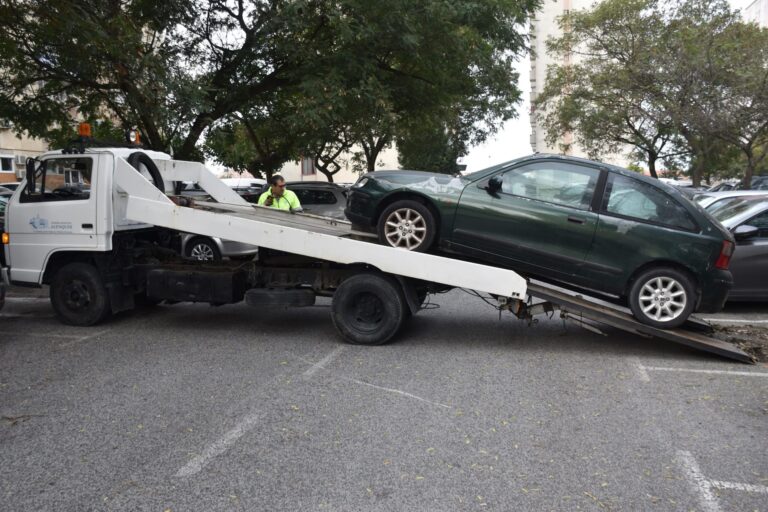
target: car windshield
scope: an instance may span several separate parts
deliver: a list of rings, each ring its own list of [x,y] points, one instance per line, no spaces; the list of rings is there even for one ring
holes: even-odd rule
[[[739,215],[751,209],[756,208],[764,204],[768,204],[768,199],[764,196],[757,196],[753,197],[749,197],[731,198],[727,205],[718,209],[715,211],[707,210],[715,219],[721,222],[726,222],[727,220]]]

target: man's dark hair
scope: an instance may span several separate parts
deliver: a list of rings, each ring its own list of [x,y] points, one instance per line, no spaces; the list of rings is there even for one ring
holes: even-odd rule
[[[285,179],[280,175],[274,175],[270,178],[269,183],[271,185],[276,185],[280,182],[283,181],[284,183]]]

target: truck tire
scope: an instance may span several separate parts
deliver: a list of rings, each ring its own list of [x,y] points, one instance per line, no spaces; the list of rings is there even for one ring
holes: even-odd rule
[[[407,317],[407,306],[399,285],[396,280],[380,275],[367,273],[353,276],[343,281],[334,294],[331,307],[332,320],[335,327],[346,341],[353,344],[368,345],[380,345],[386,343],[399,331]]]
[[[151,158],[146,153],[139,151],[137,151],[128,156],[127,162],[156,186],[160,191],[165,192],[165,185],[161,174],[157,166]],[[141,165],[143,165],[147,172],[142,172]]]
[[[83,263],[70,263],[58,270],[53,278],[50,289],[50,297],[53,308],[60,320],[65,324],[79,326],[89,326],[94,325],[106,319],[111,313],[109,294],[100,275],[96,268],[89,264]]]

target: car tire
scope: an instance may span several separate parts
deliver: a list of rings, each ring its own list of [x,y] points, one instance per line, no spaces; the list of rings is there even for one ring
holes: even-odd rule
[[[434,215],[426,205],[416,200],[401,200],[393,203],[384,209],[378,219],[377,226],[377,232],[380,243],[393,247],[406,249],[417,252],[425,252],[429,250],[435,241],[437,225]]]
[[[89,326],[97,324],[105,320],[111,313],[111,309],[108,291],[98,271],[94,266],[84,263],[70,263],[58,270],[53,278],[50,289],[50,298],[54,311],[63,323],[76,326]]]
[[[694,310],[696,299],[696,288],[692,279],[687,273],[670,267],[656,267],[644,271],[634,280],[629,293],[629,306],[636,319],[645,324],[662,329],[670,329],[678,327],[683,324]]]
[[[337,330],[348,343],[363,345],[381,345],[388,342],[401,328],[407,317],[407,304],[397,281],[378,274],[359,274],[344,280],[334,293],[331,309],[332,322]]]
[[[207,262],[219,262],[223,259],[221,253],[217,246],[211,239],[204,237],[196,237],[188,242],[185,247],[185,256],[196,261]]]

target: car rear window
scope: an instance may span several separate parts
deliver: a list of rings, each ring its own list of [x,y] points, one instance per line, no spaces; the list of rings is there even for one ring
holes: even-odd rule
[[[696,230],[696,225],[684,207],[662,190],[641,181],[616,174],[611,174],[607,184],[603,202],[603,211],[619,216],[687,230]]]

